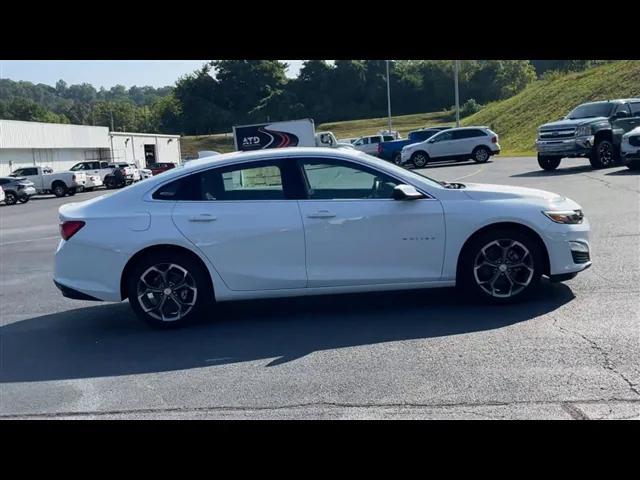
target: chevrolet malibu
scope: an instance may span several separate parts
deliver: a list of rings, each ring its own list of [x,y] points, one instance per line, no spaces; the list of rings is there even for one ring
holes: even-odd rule
[[[567,280],[590,266],[589,224],[577,202],[553,193],[520,187],[439,182],[358,151],[317,148],[290,148],[226,154],[191,162],[117,192],[59,208],[62,238],[56,252],[54,281],[65,297],[87,300],[120,301],[127,299],[138,317],[156,327],[174,327],[204,316],[215,316],[214,302],[242,299],[457,286],[469,294],[500,304],[527,297],[545,274],[553,281]]]

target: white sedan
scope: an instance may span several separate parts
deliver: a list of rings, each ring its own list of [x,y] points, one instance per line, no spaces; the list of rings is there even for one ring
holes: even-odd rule
[[[62,240],[56,252],[54,281],[65,297],[88,300],[121,301],[128,298],[135,313],[153,326],[167,327],[185,324],[195,318],[215,314],[211,306],[216,301],[289,296],[459,286],[466,292],[501,304],[527,296],[544,274],[556,282],[568,279],[590,266],[589,224],[577,203],[554,193],[519,187],[439,182],[357,151],[321,148],[290,148],[231,153],[191,162],[117,192],[59,208]]]

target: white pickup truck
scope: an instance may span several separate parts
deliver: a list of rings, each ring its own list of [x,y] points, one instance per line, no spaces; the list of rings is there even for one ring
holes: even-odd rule
[[[86,183],[86,174],[81,172],[76,172],[66,171],[54,173],[52,169],[48,167],[33,166],[35,167],[28,167],[20,168],[11,173],[10,177],[23,177],[34,183],[37,194],[45,194],[52,193],[58,197],[63,197],[67,194],[71,196],[77,192],[85,189]]]

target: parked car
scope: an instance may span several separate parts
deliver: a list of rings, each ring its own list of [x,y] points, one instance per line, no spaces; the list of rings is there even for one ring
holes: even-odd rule
[[[129,167],[127,163],[123,165],[125,166],[113,164],[112,172],[105,177],[104,184],[107,189],[121,188],[134,183],[134,176],[131,167]]]
[[[501,148],[498,142],[498,135],[487,127],[480,126],[476,127],[463,127],[447,129],[434,135],[427,140],[422,142],[408,145],[401,149],[401,165],[411,163],[418,168],[424,167],[427,163],[435,161],[446,161],[453,160],[462,161],[471,159],[478,163],[486,163],[492,155],[499,154]]]
[[[163,163],[156,163],[148,165],[148,167],[151,171],[153,175],[156,175],[176,167],[176,164],[170,162],[167,162]]]
[[[138,317],[157,327],[179,326],[205,313],[209,319],[217,315],[212,303],[239,299],[456,286],[464,293],[497,303],[506,303],[528,296],[544,274],[556,282],[572,278],[590,266],[589,224],[577,202],[553,193],[523,187],[439,182],[360,152],[316,147],[229,153],[185,165],[122,190],[90,201],[63,205],[59,210],[62,240],[55,254],[54,281],[65,297],[87,300],[120,301],[127,299]],[[85,268],[89,258],[93,268]]]
[[[0,185],[0,203],[5,201],[5,196],[3,188]]]
[[[539,127],[536,143],[539,164],[542,169],[550,171],[557,168],[563,158],[588,158],[593,168],[599,169],[615,165],[620,153],[622,136],[640,125],[640,97],[631,99],[620,99],[587,103],[579,105],[563,118],[555,122],[545,124]]]
[[[107,161],[102,160],[100,161],[86,161],[80,162],[71,167],[70,171],[77,172],[84,172],[88,177],[99,177],[99,183],[89,178],[86,187],[87,190],[91,190],[104,184],[104,180],[107,175],[112,172],[113,169]]]
[[[451,127],[429,127],[427,128],[421,129],[409,132],[407,139],[402,139],[382,142],[378,144],[377,154],[379,158],[393,162],[399,165],[401,162],[401,151],[403,147],[407,145],[424,141],[443,130],[449,129]]]
[[[621,145],[621,153],[622,163],[632,170],[640,170],[640,127],[638,127],[623,135]]]
[[[135,170],[133,166],[126,162],[119,162],[115,163],[108,164],[112,171],[110,174],[111,176],[113,174],[113,170],[117,168],[121,170],[125,177],[128,183],[126,184],[133,183],[135,180],[136,174]],[[105,180],[105,186],[106,184],[106,178]]]
[[[371,155],[377,155],[378,149],[378,145],[382,142],[391,141],[396,140],[394,136],[390,134],[385,135],[376,135],[362,136],[352,144],[355,149]]]
[[[0,177],[0,186],[4,193],[3,197],[0,201],[4,201],[8,205],[15,205],[17,202],[24,203],[28,202],[32,196],[36,194],[36,190],[33,183],[25,178],[17,177],[18,178],[10,177]]]
[[[141,180],[144,180],[153,176],[153,174],[151,170],[147,168],[143,168],[139,169]]]
[[[35,166],[16,169],[10,176],[13,177],[24,177],[33,183],[37,194],[45,194],[52,193],[58,197],[63,197],[66,195],[73,196],[76,192],[84,190],[86,183],[86,174],[82,172],[76,172],[66,171],[54,173],[52,169],[48,167]]]

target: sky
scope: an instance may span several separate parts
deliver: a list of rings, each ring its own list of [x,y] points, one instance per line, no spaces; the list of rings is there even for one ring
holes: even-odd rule
[[[83,83],[89,83],[97,88],[104,87],[108,89],[114,85],[121,84],[128,88],[132,86],[151,86],[156,88],[164,86],[172,86],[179,77],[200,68],[207,60],[146,60],[100,61],[74,60],[70,61],[52,60],[31,61],[21,60],[0,60],[0,78],[28,81],[35,83],[42,83],[54,86],[59,79],[63,79],[68,85]],[[297,76],[304,60],[282,60],[290,65],[287,75],[292,78]]]

